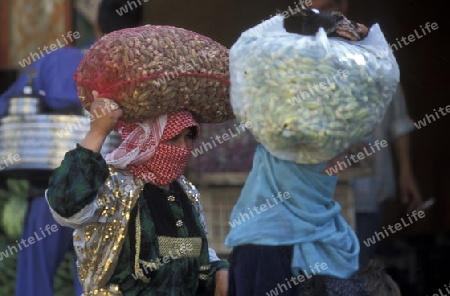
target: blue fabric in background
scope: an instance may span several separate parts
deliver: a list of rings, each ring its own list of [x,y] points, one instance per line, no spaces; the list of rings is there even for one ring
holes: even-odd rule
[[[0,116],[5,115],[8,109],[8,99],[12,96],[24,93],[23,90],[29,79],[27,69],[34,68],[37,72],[33,85],[34,92],[42,90],[47,94],[44,99],[46,104],[53,110],[63,109],[80,105],[73,76],[77,68],[83,57],[83,53],[77,48],[66,46],[43,56],[42,58],[38,59],[24,70],[14,84],[4,93],[0,97]]]
[[[319,273],[348,279],[359,267],[358,262],[359,244],[355,233],[340,214],[341,206],[336,202],[332,198],[337,182],[337,177],[321,174],[327,163],[303,165],[278,159],[269,153],[262,145],[258,145],[254,156],[253,167],[243,188],[240,197],[231,214],[230,221],[231,228],[225,242],[228,247],[233,247],[250,244],[272,246],[293,245],[294,253],[291,267],[293,274],[298,275],[300,270],[310,271],[317,263],[327,263],[327,268]]]

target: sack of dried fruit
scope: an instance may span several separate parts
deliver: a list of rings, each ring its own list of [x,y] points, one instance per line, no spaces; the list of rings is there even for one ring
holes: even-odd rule
[[[288,33],[283,26],[283,16],[276,16],[244,32],[230,50],[230,97],[234,112],[239,121],[250,121],[253,125],[251,130],[256,140],[260,142],[274,155],[282,159],[306,164],[317,163],[328,160],[341,153],[352,144],[369,135],[382,119],[399,82],[399,70],[398,65],[378,25],[372,26],[367,37],[361,41],[355,42],[337,38],[329,38],[323,29],[313,36]]]
[[[228,49],[209,38],[194,32],[170,26],[157,26],[147,25],[142,27],[120,30],[107,34],[95,43],[86,53],[75,74],[78,92],[83,105],[88,110],[93,99],[92,90],[99,91],[99,96],[110,98],[119,104],[123,112],[122,121],[140,121],[180,110],[186,110],[191,111],[198,122],[221,122],[235,118],[229,100],[229,72]]]

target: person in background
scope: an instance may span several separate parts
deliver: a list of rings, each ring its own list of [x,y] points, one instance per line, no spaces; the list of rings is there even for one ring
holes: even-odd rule
[[[18,256],[15,295],[20,296],[46,295],[53,296],[53,280],[59,266],[67,251],[71,250],[72,232],[70,228],[59,226],[53,218],[46,204],[44,193],[48,181],[42,172],[29,175],[28,209],[24,221],[21,239],[27,241],[47,225],[58,225],[57,231],[35,243],[19,251]],[[0,115],[5,115],[8,108],[8,99],[13,96],[22,94],[25,86],[30,83],[35,93],[45,91],[43,99],[50,112],[62,114],[80,113],[81,109],[79,104],[75,85],[72,76],[83,56],[80,50],[73,47],[66,46],[39,59],[22,72],[17,80],[0,98]],[[76,295],[80,294],[81,288],[76,276],[74,279]]]
[[[414,127],[413,123],[407,114],[403,90],[400,85],[382,122],[379,127],[375,130],[372,136],[373,141],[378,140],[385,140],[395,148],[395,155],[393,155],[389,147],[382,149],[373,155],[374,159],[374,173],[371,177],[358,178],[351,181],[355,198],[356,222],[357,234],[361,245],[360,258],[361,264],[366,264],[375,254],[377,250],[377,243],[367,247],[363,242],[374,235],[374,233],[382,231],[383,207],[383,202],[395,196],[397,187],[393,160],[394,156],[398,159],[398,170],[400,198],[402,204],[406,205],[406,212],[410,213],[414,210],[420,210],[422,206],[422,198],[411,166],[409,151],[409,133],[413,131]]]
[[[26,240],[47,225],[58,225],[58,230],[39,242],[22,249],[18,255],[16,290],[16,296],[54,295],[53,288],[53,280],[59,266],[67,251],[73,251],[72,242],[73,228],[59,226],[54,219],[48,207],[44,194],[48,184],[48,178],[37,176],[30,177],[29,205],[21,238]],[[24,88],[30,80],[30,73],[34,72],[35,77],[32,81],[32,87],[35,92],[42,91],[46,94],[43,98],[45,104],[51,113],[66,114],[82,114],[82,110],[77,93],[73,76],[83,56],[83,52],[75,47],[67,46],[46,55],[36,61],[23,71],[17,80],[5,93],[0,96],[0,116],[5,116],[8,108],[8,98],[23,93]],[[96,37],[99,38],[103,35],[116,30],[138,26],[142,23],[143,15],[142,5],[121,16],[117,14],[116,10],[128,2],[121,0],[103,0],[99,7],[97,22],[95,26]],[[82,290],[75,271],[75,289],[76,295],[81,295]]]
[[[376,252],[377,243],[368,247],[362,242],[376,233],[382,231],[382,202],[396,195],[396,178],[394,170],[393,156],[389,145],[386,149],[382,149],[373,155],[374,171],[373,176],[354,179],[351,183],[354,191],[356,216],[356,231],[360,244],[360,265],[366,265]],[[399,187],[401,202],[407,206],[407,212],[420,209],[423,201],[417,185],[410,160],[409,145],[409,133],[414,130],[414,125],[407,112],[403,88],[400,84],[385,115],[382,122],[376,129],[368,140],[370,142],[377,140],[384,140],[395,146],[395,155],[398,160]],[[312,0],[312,7],[324,12],[330,13],[336,11],[346,14],[349,5],[348,0]]]

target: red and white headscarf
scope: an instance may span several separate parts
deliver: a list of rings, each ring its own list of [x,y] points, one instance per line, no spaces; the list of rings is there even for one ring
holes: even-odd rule
[[[121,145],[106,156],[105,159],[108,164],[120,169],[126,169],[147,182],[157,185],[167,185],[179,178],[183,173],[189,160],[192,148],[182,148],[162,143],[177,135],[186,128],[191,127],[196,127],[197,131],[197,138],[199,133],[199,127],[190,112],[186,111],[182,111],[159,117],[158,118],[138,123],[119,122],[118,129],[122,136],[122,141]]]

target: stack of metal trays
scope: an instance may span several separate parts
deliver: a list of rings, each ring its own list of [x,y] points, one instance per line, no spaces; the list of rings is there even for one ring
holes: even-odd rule
[[[23,115],[34,114],[38,114],[42,112],[44,108],[44,105],[39,97],[27,96],[23,95],[25,96],[18,97],[14,97],[9,100],[8,110],[8,114]]]
[[[30,171],[43,170],[53,170],[59,166],[64,157],[66,152],[75,148],[77,143],[81,143],[90,127],[89,116],[67,115],[26,114],[16,115],[7,115],[0,119],[0,174],[17,175],[22,175],[25,177]],[[121,140],[119,133],[112,133],[106,140],[101,151],[103,155],[108,153],[119,145]]]

